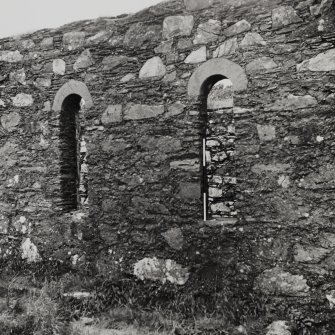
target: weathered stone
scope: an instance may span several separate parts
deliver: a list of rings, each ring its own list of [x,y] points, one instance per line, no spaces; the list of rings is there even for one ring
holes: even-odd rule
[[[106,126],[116,123],[122,122],[122,105],[109,105],[103,114],[101,118],[101,120],[102,124]]]
[[[266,43],[260,34],[252,32],[248,33],[247,33],[243,39],[240,45],[241,47],[258,46],[265,46],[266,44]]]
[[[224,35],[227,37],[231,37],[242,33],[250,30],[251,29],[251,25],[248,21],[244,20],[241,20],[225,29],[223,32],[223,36]]]
[[[8,232],[9,225],[10,221],[9,218],[2,214],[0,214],[0,234],[7,234]]]
[[[21,69],[10,73],[10,80],[15,81],[23,85],[27,84],[26,83],[26,74],[24,68]]]
[[[200,198],[201,192],[200,183],[181,183],[179,187],[179,190],[178,197],[182,199],[197,200],[201,199]]]
[[[290,177],[285,175],[281,175],[281,177],[280,175],[277,181],[278,185],[285,189],[289,188],[290,184],[291,184]]]
[[[163,23],[163,38],[165,39],[169,39],[173,37],[180,36],[190,36],[194,25],[194,20],[193,16],[189,15],[190,16],[172,16],[166,17]]]
[[[308,71],[307,70],[315,72],[324,71],[334,71],[335,69],[335,48],[333,49],[328,50],[325,52],[321,53],[316,56],[297,65],[297,71],[299,72],[304,71]]]
[[[112,70],[118,67],[120,67],[130,62],[137,62],[137,59],[132,57],[122,56],[106,56],[102,61],[103,66],[104,64],[104,70]]]
[[[147,78],[156,78],[156,77],[160,78],[166,75],[166,68],[161,58],[157,56],[148,60],[143,66],[140,71],[139,76],[140,79]]]
[[[19,49],[28,50],[33,49],[35,46],[35,42],[34,44],[33,40],[29,39],[24,39],[26,40],[19,40],[17,41],[17,45]]]
[[[64,75],[66,70],[66,64],[64,60],[60,59],[54,59],[52,65],[52,69],[55,74],[60,75]]]
[[[88,67],[94,64],[94,61],[90,52],[88,49],[85,49],[77,59],[73,66],[73,68],[75,71],[79,71]]]
[[[300,109],[313,107],[317,105],[317,100],[313,97],[309,95],[301,96],[295,96],[291,94],[288,95],[288,96],[275,101],[273,104],[270,104],[265,107],[266,110],[271,111],[281,111],[290,110],[295,111],[296,109]]]
[[[211,187],[209,187],[208,192],[208,196],[212,198],[218,198],[222,197],[222,189]]]
[[[1,99],[0,100],[0,107],[5,107],[6,106],[5,102]]]
[[[44,88],[52,86],[51,85],[51,79],[49,78],[44,78],[40,77],[36,79],[35,83],[36,87],[40,88]]]
[[[75,32],[69,32],[64,34],[63,37],[63,46],[67,48],[69,50],[73,50],[78,48],[84,45],[85,41],[85,36],[86,36],[85,32],[79,32],[73,31]]]
[[[291,165],[289,164],[285,164],[277,163],[275,164],[257,164],[253,166],[252,165],[251,171],[254,173],[258,174],[267,173],[272,173],[274,174],[283,173],[291,170]]]
[[[276,129],[274,126],[268,125],[257,125],[257,129],[259,138],[261,142],[270,141],[276,138]]]
[[[247,64],[246,69],[247,73],[255,73],[270,70],[277,67],[277,65],[272,58],[266,57],[262,57],[257,59],[256,59]]]
[[[182,250],[184,242],[184,239],[182,231],[180,228],[173,228],[164,233],[162,233],[162,235],[171,248],[175,250]]]
[[[272,15],[272,28],[275,29],[281,28],[290,24],[302,22],[302,20],[297,14],[295,10],[290,6],[281,6],[274,9],[273,8]]]
[[[31,95],[23,93],[19,93],[21,94],[17,94],[14,98],[12,98],[13,105],[16,107],[25,107],[30,106],[32,105],[34,101]]]
[[[214,203],[216,204],[211,204],[211,211],[214,213],[219,213],[226,214],[231,212],[230,208],[223,203]]]
[[[324,232],[326,233],[321,233],[319,237],[320,243],[320,245],[324,248],[335,248],[335,234],[333,233],[328,233]]]
[[[221,22],[217,20],[210,19],[209,21],[200,24],[197,29],[197,32],[193,41],[194,44],[206,44],[215,41],[219,38],[221,30]]]
[[[171,117],[179,115],[183,113],[185,109],[186,106],[180,102],[178,101],[173,104],[168,106],[168,110],[165,114],[164,116],[168,118],[169,117]]]
[[[267,331],[266,335],[291,335],[290,328],[287,322],[285,321],[275,321],[267,327]]]
[[[181,170],[197,172],[200,170],[200,166],[199,159],[195,158],[196,159],[186,159],[182,160],[174,161],[170,163],[170,168],[173,169],[177,169]]]
[[[18,124],[19,124],[21,119],[20,115],[16,112],[12,112],[12,113],[5,115],[1,116],[1,123],[2,127],[8,131],[13,131]]]
[[[134,269],[134,275],[142,280],[148,279],[161,281],[163,284],[168,281],[173,284],[180,285],[185,285],[188,280],[189,276],[188,270],[172,260],[165,260],[154,258],[144,258],[135,264]]]
[[[156,117],[164,113],[164,106],[162,105],[149,105],[131,104],[127,104],[127,105],[124,112],[124,120],[138,120]]]
[[[171,52],[172,50],[173,40],[169,40],[167,41],[162,41],[160,45],[159,45],[154,49],[155,53],[159,53],[166,54]]]
[[[44,38],[40,43],[40,47],[43,49],[46,49],[53,48],[53,37],[48,37]]]
[[[282,296],[294,296],[292,297],[306,296],[310,289],[306,281],[303,276],[297,275],[292,275],[291,273],[283,271],[281,268],[277,267],[272,269],[264,271],[256,280],[255,283],[256,287],[266,294]]]
[[[101,31],[92,36],[87,39],[87,44],[96,44],[108,41],[109,37],[110,37],[110,33],[108,31],[102,30],[104,31]]]
[[[327,256],[330,252],[330,250],[324,248],[305,245],[300,245],[300,244],[295,246],[294,251],[294,259],[296,262],[307,263],[317,263],[319,262]]]
[[[191,52],[189,56],[185,59],[184,63],[194,64],[206,61],[207,57],[207,50],[206,46],[204,46],[199,49]]]
[[[235,53],[238,48],[237,38],[235,37],[227,40],[222,44],[213,52],[213,57],[215,58],[230,55]]]
[[[0,51],[0,61],[11,63],[14,63],[22,61],[23,57],[20,53],[20,52],[16,50],[17,51]]]
[[[136,78],[136,75],[132,73],[130,73],[126,75],[120,79],[121,84],[122,83],[126,83]]]
[[[234,102],[233,101],[233,96],[234,92],[232,84],[230,80],[224,79],[220,81],[219,81],[214,85],[209,94],[207,100],[207,108],[212,110],[216,109],[229,108],[233,107]]]
[[[148,150],[157,150],[164,153],[174,152],[178,151],[182,148],[180,140],[172,137],[170,136],[158,136],[160,137],[152,136],[144,136],[139,139],[138,145],[143,149]]]
[[[329,302],[331,310],[332,309],[333,309],[335,305],[335,290],[330,291],[327,295],[326,293],[326,298]]]
[[[213,5],[214,1],[215,0],[184,0],[184,3],[188,11],[195,11],[207,8]]]
[[[127,48],[135,49],[143,47],[147,42],[153,43],[160,42],[162,35],[162,29],[160,25],[146,25],[141,22],[133,24],[126,33],[123,41],[123,45]]]
[[[28,238],[22,243],[21,247],[22,255],[22,259],[27,261],[27,263],[35,263],[41,261],[41,258],[37,248],[35,244],[32,243],[30,238]]]

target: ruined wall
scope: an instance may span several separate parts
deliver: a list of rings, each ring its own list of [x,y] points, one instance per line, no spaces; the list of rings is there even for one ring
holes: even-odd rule
[[[335,99],[335,19],[335,10],[332,1],[251,1],[176,0],[163,3],[132,16],[75,23],[53,30],[46,30],[0,41],[1,125],[0,141],[1,215],[1,256],[3,260],[22,259],[30,263],[45,260],[67,262],[77,268],[91,261],[104,276],[134,274],[143,279],[149,278],[205,291],[219,290],[230,285],[237,292],[262,292],[278,303],[275,315],[291,316],[295,320],[313,318],[313,322],[321,324],[331,318],[335,294],[333,281],[335,241],[334,218],[334,133],[333,106]],[[225,189],[223,182],[236,178],[229,188],[231,203],[216,220],[202,222],[201,163],[204,105],[200,89],[207,72],[231,79],[235,89],[234,108],[220,116],[222,123],[215,131],[222,131],[221,152],[230,151],[220,161],[221,167],[215,177],[219,185],[212,187],[212,196]],[[79,114],[84,158],[87,153],[88,204],[73,212],[64,212],[60,176],[62,153],[60,119],[62,102],[73,93],[86,100]],[[234,143],[225,149],[224,138],[229,131]],[[192,76],[197,68],[204,76]]]

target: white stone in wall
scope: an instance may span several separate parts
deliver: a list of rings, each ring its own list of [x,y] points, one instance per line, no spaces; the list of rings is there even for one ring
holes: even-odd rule
[[[270,70],[277,67],[278,65],[274,62],[272,58],[268,57],[262,57],[257,59],[256,59],[247,64],[246,69],[247,73],[259,72],[264,71]]]
[[[164,284],[168,281],[173,284],[180,285],[185,285],[189,278],[189,273],[187,269],[178,264],[172,260],[166,260],[154,258],[145,258],[137,262],[134,266],[134,275],[142,280],[148,279],[160,281]]]
[[[221,31],[221,21],[211,19],[206,22],[199,25],[197,29],[197,32],[193,41],[194,44],[206,44],[215,41],[219,38]]]
[[[267,331],[266,335],[291,335],[290,328],[288,325],[289,324],[285,321],[274,321],[272,324],[267,327]]]
[[[20,53],[20,52],[16,50],[17,51],[0,51],[0,61],[12,63],[14,63],[22,61],[23,57]]]
[[[311,71],[317,72],[326,71],[334,71],[335,69],[335,48],[328,50],[325,52],[321,53],[316,56],[297,65],[297,70],[298,72],[310,70]]]
[[[230,37],[237,35],[250,30],[251,28],[251,24],[247,21],[243,19],[244,20],[239,21],[231,26],[230,26],[223,31],[223,35]]]
[[[215,50],[214,50],[213,54],[213,58],[215,58],[230,55],[235,53],[238,48],[237,38],[235,36],[234,38],[228,39]]]
[[[85,32],[78,32],[74,31],[74,32],[65,33],[63,36],[63,45],[69,50],[73,50],[78,48],[83,45],[84,45],[85,41],[85,36],[86,36]]]
[[[179,115],[183,113],[185,109],[186,106],[179,101],[178,101],[173,104],[168,106],[168,110],[166,114],[163,116],[167,117],[170,117]]]
[[[214,198],[218,198],[222,197],[222,190],[218,188],[210,187],[208,191],[208,193],[209,197]]]
[[[136,75],[132,73],[130,73],[126,75],[120,79],[121,84],[122,83],[126,83],[136,78]]]
[[[259,33],[251,32],[247,32],[240,45],[241,47],[256,46],[264,46],[267,44]]]
[[[277,28],[281,28],[294,23],[298,23],[302,21],[302,20],[297,14],[293,7],[289,6],[281,6],[274,9],[273,8],[272,15],[272,28],[277,29]]]
[[[194,19],[192,15],[188,15],[190,16],[172,16],[166,17],[163,23],[163,38],[165,39],[169,39],[176,36],[190,36],[194,25]]]
[[[53,72],[58,75],[64,75],[66,70],[66,64],[64,60],[60,59],[55,59],[52,64]]]
[[[191,52],[189,56],[186,58],[184,62],[188,64],[195,64],[199,63],[204,62],[207,60],[207,50],[206,46],[204,46],[199,49]]]
[[[27,50],[33,49],[35,46],[35,42],[34,44],[33,40],[29,39],[24,39],[26,40],[19,40],[17,41],[17,45],[20,49]]]
[[[77,59],[73,66],[73,68],[75,71],[79,71],[88,67],[94,64],[93,58],[89,50],[87,49],[85,49]]]
[[[44,38],[40,43],[40,47],[43,49],[53,48],[53,37],[46,37],[48,38]]]
[[[277,100],[272,104],[267,105],[265,108],[267,111],[276,111],[293,110],[307,108],[313,107],[317,105],[318,104],[317,100],[313,97],[309,95],[301,96],[296,96],[292,94],[289,94],[288,96]]]
[[[13,105],[16,107],[25,107],[30,106],[32,105],[34,101],[31,95],[23,93],[19,93],[21,94],[17,94],[14,98],[12,98]]]
[[[131,104],[131,103],[126,106],[124,113],[124,120],[138,120],[156,117],[163,114],[164,112],[164,106],[162,105],[149,105]]]
[[[214,1],[215,0],[184,0],[184,2],[185,6],[188,11],[195,11],[207,8],[213,5]]]
[[[214,213],[220,212],[221,213],[229,213],[231,212],[230,208],[223,203],[214,203],[216,204],[211,204],[211,211]]]
[[[107,126],[111,124],[116,123],[122,122],[122,105],[109,105],[103,114],[101,118],[101,121],[103,125]]]
[[[101,31],[96,34],[95,35],[88,38],[87,41],[88,44],[93,43],[91,44],[96,44],[107,41],[109,37],[109,33],[108,32],[103,30],[104,31]]]
[[[27,261],[27,263],[34,263],[42,260],[40,256],[37,248],[35,244],[32,243],[30,238],[27,238],[22,244],[21,246],[22,258],[23,259]]]
[[[166,72],[166,68],[161,58],[157,56],[150,59],[145,63],[141,69],[139,74],[139,78],[146,78],[161,77],[165,76]]]
[[[257,125],[258,136],[259,136],[260,141],[264,142],[266,141],[270,141],[276,138],[276,129],[274,126],[270,125]]]
[[[0,107],[5,107],[5,103],[1,98],[0,101]]]
[[[3,128],[10,132],[14,130],[16,126],[20,123],[21,118],[19,114],[17,112],[13,112],[6,115],[1,116],[1,124]]]
[[[26,83],[26,76],[24,68],[21,69],[16,71],[11,72],[10,75],[10,80],[15,81],[23,85],[27,84]]]

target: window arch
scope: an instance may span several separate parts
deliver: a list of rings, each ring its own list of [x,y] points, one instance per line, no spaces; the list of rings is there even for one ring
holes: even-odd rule
[[[92,106],[93,102],[90,94],[85,84],[72,80],[60,88],[55,97],[53,108],[54,112],[59,112],[59,138],[60,160],[60,191],[61,201],[60,205],[63,211],[67,212],[78,209],[81,204],[86,204],[88,195],[87,182],[86,145],[84,135],[84,130],[80,121],[83,107],[88,108]]]
[[[233,175],[234,173],[232,166],[234,152],[235,130],[233,110],[233,93],[246,90],[248,83],[247,77],[242,67],[235,63],[223,58],[209,60],[194,71],[188,83],[188,94],[190,98],[195,99],[197,104],[200,105],[200,120],[201,127],[200,132],[202,139],[202,153],[201,157],[202,165],[202,181],[204,220],[226,217],[230,217],[235,215],[234,204],[234,199],[236,179]]]

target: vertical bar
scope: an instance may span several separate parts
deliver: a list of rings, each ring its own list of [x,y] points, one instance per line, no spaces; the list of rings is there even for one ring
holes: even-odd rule
[[[207,203],[206,184],[206,177],[207,179],[206,172],[206,138],[203,138],[203,186],[204,184],[203,191],[203,207],[204,221],[207,221]]]

